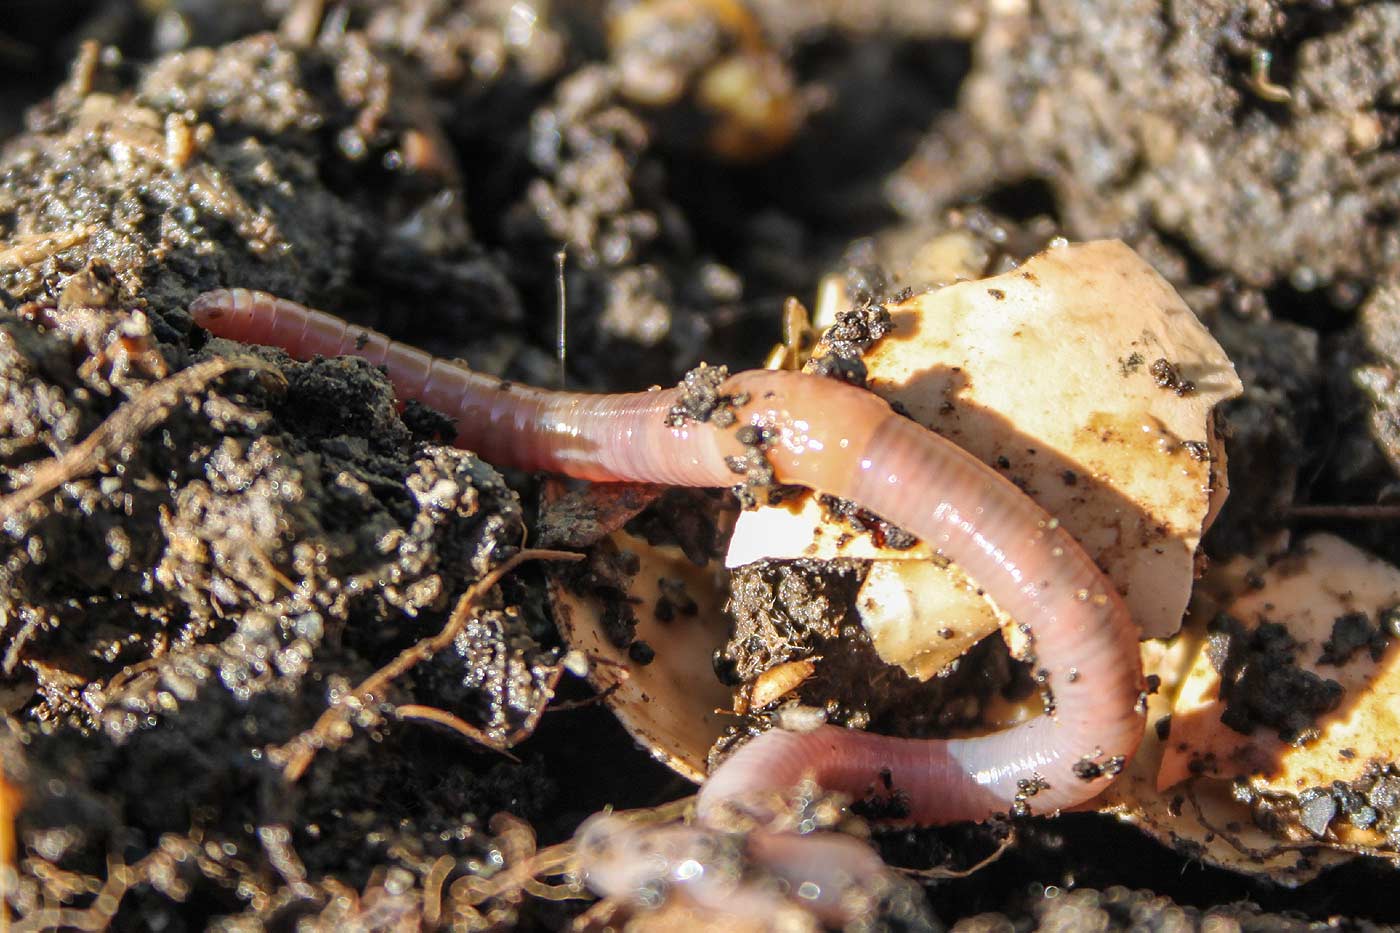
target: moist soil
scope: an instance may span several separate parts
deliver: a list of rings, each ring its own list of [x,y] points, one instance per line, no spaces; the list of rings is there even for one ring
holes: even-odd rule
[[[632,743],[573,673],[551,622],[539,563],[527,563],[474,601],[447,645],[325,721],[328,705],[444,624],[470,585],[540,535],[580,547],[614,524],[582,506],[540,517],[538,477],[500,470],[444,443],[451,427],[420,405],[398,410],[386,377],[360,360],[291,361],[282,353],[210,338],[184,310],[205,289],[249,287],[322,308],[510,380],[603,390],[672,383],[698,362],[752,367],[778,338],[784,299],[809,296],[823,271],[845,270],[853,308],[893,297],[869,238],[900,228],[969,228],[983,241],[989,272],[1059,236],[1125,238],[1172,281],[1237,361],[1246,393],[1226,411],[1232,497],[1206,544],[1213,559],[1241,552],[1282,528],[1326,527],[1397,562],[1400,542],[1381,521],[1332,524],[1289,516],[1295,502],[1383,504],[1400,491],[1400,115],[1400,5],[1342,0],[1019,3],[757,0],[738,12],[728,4],[264,0],[253,3],[10,0],[0,32],[0,439],[0,795],[20,807],[0,828],[0,855],[19,870],[10,918],[34,927],[391,929],[433,924],[564,929],[587,901],[472,893],[603,806],[651,807],[691,791]],[[1013,848],[970,878],[923,881],[932,910],[961,929],[1303,929],[1400,921],[1387,864],[1361,859],[1294,890],[1208,867],[1105,818],[1019,819]],[[855,638],[846,599],[860,568],[754,567],[734,581],[739,643],[719,664],[731,676]],[[986,650],[965,665],[974,703],[837,671],[808,685],[845,722],[877,725],[914,704],[945,725],[976,714],[978,691],[1027,689],[1005,657]],[[960,869],[983,858],[1007,828],[898,831],[878,838],[892,864]],[[612,509],[701,557],[714,547],[692,501],[649,488]],[[562,286],[567,357],[555,359]]]

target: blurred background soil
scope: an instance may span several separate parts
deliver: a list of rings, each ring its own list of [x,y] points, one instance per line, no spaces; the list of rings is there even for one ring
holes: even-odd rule
[[[989,270],[1058,236],[1125,238],[1176,285],[1238,362],[1247,393],[1229,409],[1231,500],[1207,545],[1215,558],[1244,550],[1285,526],[1293,502],[1381,503],[1396,497],[1400,454],[1400,5],[1342,0],[946,0],[772,0],[681,2],[6,0],[0,20],[0,412],[0,764],[22,808],[15,824],[19,884],[11,910],[31,923],[128,929],[410,928],[451,914],[456,880],[490,876],[528,854],[528,823],[542,845],[564,839],[595,809],[654,805],[690,792],[594,706],[545,712],[549,699],[589,696],[564,666],[537,566],[525,565],[445,650],[393,683],[383,704],[359,710],[296,784],[285,781],[275,751],[311,727],[332,700],[443,623],[457,595],[534,536],[538,483],[443,445],[441,417],[415,406],[398,414],[384,376],[356,360],[301,362],[207,337],[183,309],[203,289],[234,286],[270,290],[517,381],[557,383],[555,252],[566,242],[568,386],[627,390],[674,380],[698,360],[755,366],[779,335],[783,299],[810,296],[824,270],[845,269],[854,299],[882,296],[889,281],[870,236],[965,226],[985,243]],[[1214,869],[1098,817],[1076,816],[1021,824],[1015,849],[972,878],[925,884],[944,923],[995,910],[968,929],[1360,927],[1400,920],[1386,865],[1360,860],[1295,891]],[[986,832],[959,828],[887,834],[881,844],[895,865],[966,867],[988,851]],[[516,896],[481,904],[480,922],[557,930],[586,904]],[[442,709],[479,732],[480,744],[394,712],[402,706]],[[1334,528],[1394,561],[1400,544],[1383,523]],[[102,446],[81,445],[110,417]]]

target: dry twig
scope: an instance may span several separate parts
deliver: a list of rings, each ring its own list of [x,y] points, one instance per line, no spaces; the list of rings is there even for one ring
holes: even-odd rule
[[[1014,826],[994,851],[968,868],[959,870],[945,868],[938,866],[922,869],[893,866],[894,870],[908,877],[922,879],[957,879],[969,877],[998,861],[1016,842],[1016,834]]]

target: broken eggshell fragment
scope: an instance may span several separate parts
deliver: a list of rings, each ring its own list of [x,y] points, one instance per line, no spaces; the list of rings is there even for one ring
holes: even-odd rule
[[[719,681],[711,661],[715,651],[728,637],[728,621],[723,612],[724,590],[717,567],[696,567],[677,546],[655,545],[621,530],[606,536],[619,551],[636,555],[637,572],[628,583],[626,597],[637,623],[627,644],[619,644],[618,634],[604,621],[609,611],[601,597],[572,589],[567,573],[549,574],[549,594],[561,635],[572,650],[581,651],[589,664],[586,677],[635,741],[659,761],[696,784],[704,780],[708,750],[732,721],[720,712],[732,705],[732,689]]]
[[[1325,869],[1352,858],[1350,853],[1280,840],[1256,824],[1247,806],[1236,799],[1228,781],[1196,781],[1159,792],[1156,782],[1166,746],[1173,741],[1172,700],[1190,671],[1196,653],[1205,636],[1203,619],[1211,614],[1209,610],[1198,612],[1195,600],[1186,626],[1176,639],[1145,641],[1141,646],[1144,670],[1154,688],[1147,697],[1147,732],[1137,752],[1118,779],[1101,795],[1082,808],[1113,815],[1135,826],[1183,856],[1290,887],[1309,882]]]
[[[1197,649],[1171,710],[1170,731],[1155,784],[1165,793],[1193,776],[1200,786],[1216,784],[1251,802],[1284,839],[1377,848],[1393,853],[1400,848],[1400,774],[1396,766],[1396,736],[1400,734],[1400,641],[1392,632],[1400,605],[1400,570],[1332,535],[1312,535],[1261,575],[1255,588],[1243,594],[1216,618]]]
[[[1072,532],[1120,588],[1145,637],[1165,637],[1178,630],[1189,598],[1199,537],[1226,494],[1223,448],[1213,429],[1214,406],[1241,393],[1241,385],[1226,354],[1167,282],[1123,243],[1103,241],[1046,250],[1005,275],[938,288],[889,307],[894,329],[864,355],[871,390],[1007,475]],[[829,520],[815,496],[741,514],[725,561],[731,568],[762,559],[861,558],[894,562],[874,573],[858,600],[861,618],[882,658],[921,678],[931,677],[999,623],[995,611],[956,570],[930,580],[931,549],[922,542],[902,551],[882,546],[863,530]],[[918,598],[890,598],[901,590]]]

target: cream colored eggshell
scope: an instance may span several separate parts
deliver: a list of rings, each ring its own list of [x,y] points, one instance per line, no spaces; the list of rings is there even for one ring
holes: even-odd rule
[[[549,578],[550,596],[562,637],[572,649],[582,651],[589,660],[588,679],[631,736],[656,759],[695,783],[704,780],[708,751],[733,719],[719,712],[732,706],[732,691],[720,682],[712,666],[712,654],[728,638],[728,622],[723,610],[723,588],[710,568],[696,568],[677,547],[653,545],[619,530],[609,536],[619,550],[636,553],[641,568],[627,590],[637,618],[635,637],[655,650],[652,662],[641,666],[606,638],[600,623],[601,605],[568,589],[557,574]],[[686,593],[698,605],[695,615],[679,614],[665,622],[654,614],[660,593],[658,581],[662,577],[684,581]]]
[[[815,496],[799,495],[786,500],[779,506],[767,506],[740,513],[726,554],[725,567],[734,568],[763,559],[792,559],[804,557],[827,560],[841,558],[864,559],[887,559],[896,558],[926,561],[934,557],[933,550],[920,540],[909,550],[895,550],[877,545],[871,536],[860,532],[848,525],[827,522],[823,508]]]
[[[1009,273],[973,282],[960,282],[890,307],[895,329],[866,355],[871,388],[918,420],[1003,471],[1074,533],[1118,585],[1146,637],[1162,637],[1178,630],[1190,592],[1195,551],[1213,500],[1226,494],[1223,465],[1194,457],[1184,442],[1197,442],[1219,456],[1210,413],[1217,403],[1240,394],[1241,385],[1225,353],[1165,280],[1120,241],[1100,241],[1044,251]],[[821,508],[809,497],[799,503],[745,512],[739,519],[726,561],[731,567],[762,559],[851,557],[926,560],[931,553],[922,543],[906,552],[877,547],[868,535],[823,521]],[[993,610],[969,606],[963,586],[952,582],[922,588],[917,619],[880,611],[862,614],[877,644],[927,645],[923,620],[964,619],[955,629],[988,633],[998,625]],[[1149,368],[1159,358],[1173,363],[1196,388],[1183,395],[1158,385]],[[915,656],[882,655],[914,673],[929,666]],[[914,633],[885,631],[913,627]]]
[[[901,658],[900,664],[910,675],[926,680],[938,674],[989,633],[981,624],[968,624],[969,619],[981,623],[988,604],[964,575],[929,561],[911,560],[881,560],[873,562],[856,599],[857,612],[871,637],[876,651],[882,658]],[[909,619],[911,624],[880,624],[885,620]],[[941,597],[934,605],[925,595],[934,591]]]
[[[1275,564],[1262,575],[1262,587],[1239,596],[1225,611],[1250,629],[1264,619],[1284,625],[1299,646],[1295,660],[1298,667],[1339,683],[1344,691],[1339,707],[1315,720],[1318,738],[1297,749],[1279,738],[1276,731],[1258,727],[1251,735],[1240,734],[1221,722],[1220,678],[1203,648],[1197,653],[1172,709],[1172,730],[1157,779],[1158,787],[1170,788],[1196,771],[1221,778],[1247,777],[1255,788],[1290,794],[1337,781],[1354,782],[1374,763],[1394,762],[1400,728],[1400,641],[1392,641],[1377,661],[1363,648],[1341,666],[1317,663],[1324,642],[1330,637],[1336,617],[1362,611],[1375,623],[1379,613],[1400,603],[1400,570],[1332,535],[1317,534],[1303,540],[1297,553]]]
[[[1141,644],[1144,672],[1160,679],[1159,689],[1148,697],[1148,729],[1137,752],[1118,779],[1104,793],[1080,808],[1113,815],[1136,826],[1163,844],[1209,864],[1260,877],[1291,888],[1314,879],[1322,870],[1350,859],[1351,853],[1312,846],[1298,846],[1284,842],[1255,826],[1248,807],[1234,799],[1227,782],[1199,781],[1165,793],[1158,790],[1156,779],[1166,746],[1154,726],[1172,711],[1172,698],[1186,677],[1204,636],[1205,623],[1194,620],[1172,641],[1148,641]]]

